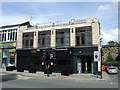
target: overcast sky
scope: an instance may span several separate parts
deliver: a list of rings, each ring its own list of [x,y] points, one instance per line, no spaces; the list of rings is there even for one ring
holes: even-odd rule
[[[118,41],[118,3],[116,2],[3,2],[2,5],[2,23],[0,26],[5,25],[23,23],[21,22],[29,21],[31,16],[32,16],[31,24],[34,25],[37,23],[55,22],[56,21],[69,20],[74,18],[75,19],[83,19],[91,17],[95,17],[98,18],[103,27],[103,44],[105,44],[109,41],[111,40]]]

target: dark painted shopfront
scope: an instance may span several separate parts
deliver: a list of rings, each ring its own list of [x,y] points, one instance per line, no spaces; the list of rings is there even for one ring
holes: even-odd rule
[[[52,58],[51,57],[49,59],[49,63],[47,63],[47,67],[49,65],[50,70],[54,72],[60,72],[62,74],[66,73],[70,74],[77,73],[90,73],[94,74],[98,73],[96,72],[98,68],[97,69],[97,65],[94,61],[94,51],[97,51],[98,49],[98,47],[91,46],[89,47],[64,47],[58,48],[60,47],[54,48],[55,52],[55,57],[54,59]],[[50,56],[53,54],[53,50],[52,48],[34,49],[30,48],[32,49],[17,49],[17,71],[23,72],[25,70],[29,70],[30,72],[34,71],[32,72],[41,71],[45,71],[46,67],[46,59],[44,59],[44,54],[45,50],[49,50],[49,52]]]

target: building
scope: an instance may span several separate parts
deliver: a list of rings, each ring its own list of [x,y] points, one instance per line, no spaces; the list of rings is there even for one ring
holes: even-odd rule
[[[20,57],[19,59],[20,59],[24,58],[23,62],[24,61],[26,57],[26,60],[31,59],[30,56],[32,56],[30,49],[38,50],[42,48],[51,47],[63,49],[72,47],[73,49],[72,48],[73,58],[72,56],[73,63],[71,63],[71,66],[73,66],[72,72],[75,73],[85,73],[86,71],[89,73],[94,73],[96,69],[99,73],[101,70],[101,58],[99,58],[98,62],[94,62],[94,51],[99,51],[100,53],[101,45],[102,36],[101,31],[101,25],[98,19],[96,18],[86,18],[88,19],[80,20],[74,20],[74,19],[70,21],[62,23],[56,22],[58,23],[53,23],[41,26],[39,25],[40,26],[31,27],[21,26],[19,30],[20,30],[18,37],[17,45],[18,53]],[[62,65],[63,63],[63,61],[57,60],[56,60],[57,64]],[[38,61],[39,61],[41,56],[39,55],[35,57],[38,57]],[[36,54],[33,55],[37,55],[37,53],[35,50]],[[64,54],[64,53],[65,52],[61,53]],[[20,49],[20,54],[19,52]],[[21,52],[21,57],[20,55]],[[25,54],[22,53],[27,53]],[[25,56],[22,55],[27,55]],[[74,62],[74,66],[73,64]],[[38,65],[39,67],[39,64]]]
[[[8,66],[14,66],[15,65],[15,61],[16,57],[15,58],[16,54],[16,46],[18,38],[19,27],[25,25],[29,26],[30,25],[29,22],[26,22],[21,24],[11,25],[1,26],[0,29],[0,67],[3,67],[4,68]]]
[[[103,57],[102,55],[102,60],[105,61],[107,60],[107,57],[110,53],[115,61],[120,61],[120,60],[117,59],[120,57],[118,57],[120,53],[120,45],[118,44],[112,44],[110,45],[103,45],[102,47]]]

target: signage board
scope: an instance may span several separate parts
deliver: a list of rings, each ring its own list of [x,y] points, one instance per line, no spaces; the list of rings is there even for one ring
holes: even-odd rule
[[[1,43],[0,44],[0,48],[16,48],[16,42],[3,42]]]
[[[99,53],[100,55],[99,51],[94,51],[94,62],[98,62],[99,60]]]

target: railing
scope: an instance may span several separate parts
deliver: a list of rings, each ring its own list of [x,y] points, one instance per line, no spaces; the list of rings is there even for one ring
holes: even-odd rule
[[[86,23],[86,19],[77,20],[73,19],[69,20],[71,21],[66,20],[62,21],[51,22],[45,23],[38,23],[33,27],[36,28],[44,28],[58,26],[65,26],[70,25],[79,24]]]

